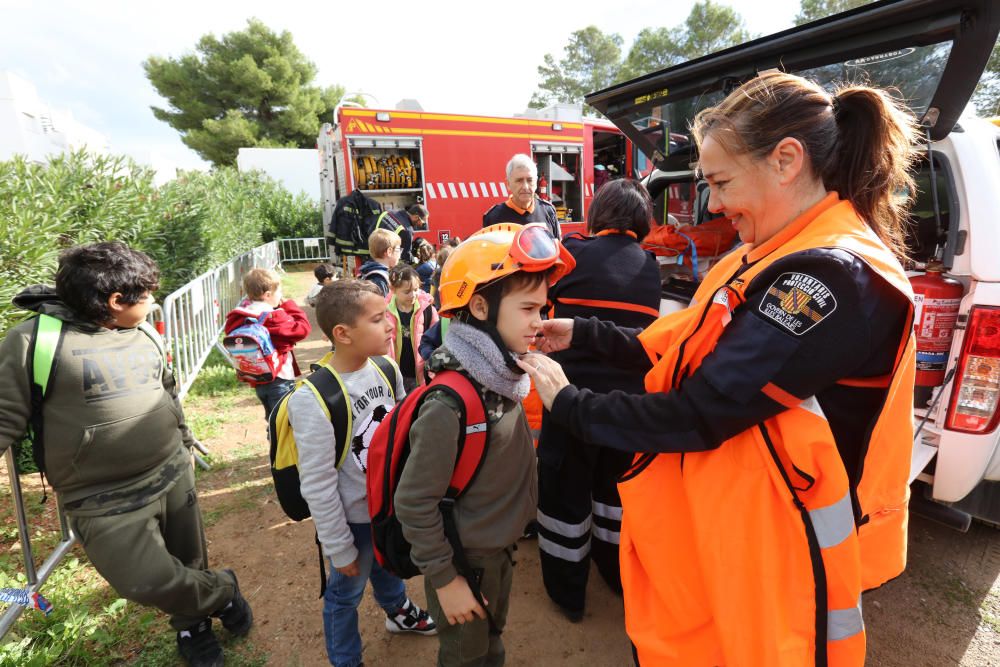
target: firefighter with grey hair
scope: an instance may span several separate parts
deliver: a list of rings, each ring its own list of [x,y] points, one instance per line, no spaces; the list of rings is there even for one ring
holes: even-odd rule
[[[523,224],[538,222],[546,224],[555,238],[561,238],[561,232],[555,209],[551,203],[536,196],[535,192],[537,185],[537,166],[530,156],[523,154],[515,154],[506,165],[506,180],[509,196],[507,200],[497,204],[483,214],[483,227],[505,222]]]

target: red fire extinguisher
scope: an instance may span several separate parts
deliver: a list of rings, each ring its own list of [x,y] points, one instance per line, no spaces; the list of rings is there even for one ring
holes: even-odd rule
[[[960,282],[942,275],[943,268],[940,263],[932,262],[927,265],[925,274],[912,277],[910,281],[915,295],[914,327],[916,339],[916,386],[933,387],[943,384],[951,344],[964,290]]]
[[[541,176],[538,181],[539,195],[540,199],[548,200],[548,194],[547,181],[545,177]]]

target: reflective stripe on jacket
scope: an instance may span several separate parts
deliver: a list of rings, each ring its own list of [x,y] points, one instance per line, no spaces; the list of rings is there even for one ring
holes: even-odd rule
[[[915,353],[911,326],[906,326],[901,340],[894,371],[888,379],[887,399],[872,431],[857,487],[852,489],[829,424],[814,397],[796,397],[773,386],[763,391],[788,409],[706,452],[641,457],[619,487],[624,509],[620,555],[626,603],[626,626],[643,665],[863,665],[865,640],[860,603],[861,590],[880,585],[903,570],[905,559],[909,461],[912,437],[912,394]],[[662,392],[677,387],[713,349],[754,277],[780,258],[809,249],[835,247],[853,253],[909,300],[912,317],[912,291],[898,261],[847,203],[831,194],[761,246],[729,255],[705,277],[691,308],[658,320],[639,336],[654,366],[645,379],[648,392]]]

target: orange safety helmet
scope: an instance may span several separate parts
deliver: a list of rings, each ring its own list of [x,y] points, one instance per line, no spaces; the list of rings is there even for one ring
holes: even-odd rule
[[[548,286],[552,285],[575,267],[575,259],[541,222],[522,225],[514,223],[498,223],[482,229],[471,235],[450,254],[441,271],[439,287],[441,307],[439,313],[445,317],[467,305],[477,290],[519,271],[538,272],[554,268],[548,276]]]

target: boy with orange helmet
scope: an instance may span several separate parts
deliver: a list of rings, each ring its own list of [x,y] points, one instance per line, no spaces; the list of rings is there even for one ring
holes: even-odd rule
[[[475,479],[453,509],[457,530],[482,595],[474,595],[468,582],[457,573],[438,505],[447,493],[452,470],[441,461],[455,461],[460,435],[462,407],[452,395],[440,389],[429,389],[409,432],[410,453],[395,493],[395,511],[411,550],[410,559],[424,573],[428,607],[439,623],[439,665],[503,664],[504,648],[499,634],[505,624],[512,581],[512,547],[536,512],[537,488],[534,448],[520,402],[528,392],[529,382],[515,360],[527,350],[541,327],[541,312],[547,301],[547,288],[574,267],[574,260],[543,225],[496,224],[474,233],[451,254],[441,272],[441,313],[452,318],[443,343],[427,360],[430,371],[457,370],[479,387],[488,421],[487,450]]]

